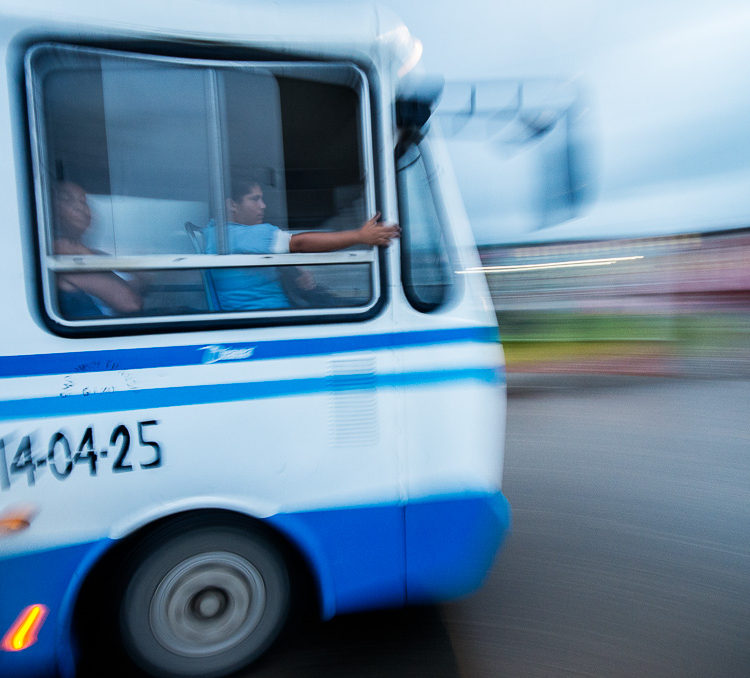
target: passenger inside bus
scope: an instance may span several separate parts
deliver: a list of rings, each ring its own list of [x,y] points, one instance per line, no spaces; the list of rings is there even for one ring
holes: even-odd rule
[[[263,199],[263,190],[258,180],[250,176],[235,179],[232,183],[231,196],[226,202],[228,218],[226,236],[228,254],[263,254],[331,252],[356,245],[387,246],[400,232],[399,226],[378,221],[380,214],[376,214],[358,228],[332,232],[307,232],[291,234],[265,221],[266,204]],[[212,274],[221,310],[228,311],[290,308],[291,304],[284,290],[276,267],[263,267],[214,270]],[[206,229],[206,253],[218,253],[215,223],[211,222]],[[295,282],[302,287],[311,286],[314,282],[304,274]]]
[[[57,275],[57,291],[59,312],[67,319],[80,319],[132,314],[140,312],[143,304],[137,278],[127,279],[113,271],[79,273],[62,273]],[[81,241],[91,222],[91,213],[84,188],[70,181],[62,181],[55,184],[53,201],[54,215],[54,253],[60,255],[100,255],[104,253],[89,248]]]

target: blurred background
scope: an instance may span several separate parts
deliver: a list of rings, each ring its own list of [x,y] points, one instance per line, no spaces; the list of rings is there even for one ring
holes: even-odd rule
[[[477,83],[477,98],[500,111],[494,118],[464,127],[448,114],[441,119],[495,302],[510,372],[571,372],[666,375],[731,376],[750,375],[750,90],[746,85],[750,69],[750,6],[743,1],[581,0],[510,2],[400,0],[389,4],[423,43],[422,70],[444,74],[449,84],[442,104],[452,106],[453,83]]]

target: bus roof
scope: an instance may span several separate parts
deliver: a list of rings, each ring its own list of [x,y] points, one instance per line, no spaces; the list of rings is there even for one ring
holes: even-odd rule
[[[252,46],[281,52],[292,51],[313,57],[331,57],[358,54],[373,56],[382,49],[389,53],[391,59],[402,62],[413,57],[415,41],[399,18],[390,9],[368,2],[337,0],[323,0],[314,3],[297,0],[274,2],[267,0],[144,0],[76,0],[65,3],[58,0],[0,0],[0,17],[45,31],[74,26],[78,38],[101,38],[102,34],[139,38],[190,40],[205,44],[214,42],[239,46]]]

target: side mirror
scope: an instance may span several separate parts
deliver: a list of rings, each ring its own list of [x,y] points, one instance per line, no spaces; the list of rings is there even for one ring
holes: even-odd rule
[[[532,159],[536,168],[531,189],[537,197],[537,210],[540,226],[550,225],[575,216],[592,197],[594,190],[594,177],[591,148],[592,129],[583,95],[579,87],[568,81],[541,78],[527,80],[507,79],[470,82],[447,82],[434,114],[440,120],[442,131],[449,141],[467,141],[487,144],[502,162],[522,152]]]
[[[522,144],[550,132],[574,105],[579,97],[577,90],[571,83],[550,79],[500,79],[472,82],[448,82],[436,111],[447,137],[507,144]]]
[[[444,79],[440,76],[416,75],[410,74],[400,82],[396,98],[396,121],[400,134],[397,150],[397,157],[401,156],[410,145],[417,143],[424,137],[428,127],[428,123],[440,100],[444,86]]]

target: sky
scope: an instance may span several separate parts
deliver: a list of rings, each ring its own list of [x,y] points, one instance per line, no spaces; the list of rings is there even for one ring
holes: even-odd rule
[[[498,142],[498,137],[481,140],[449,139],[449,145],[472,225],[480,243],[527,242],[567,239],[643,236],[738,227],[750,224],[750,44],[750,4],[745,0],[629,0],[514,0],[502,3],[489,0],[403,0],[382,3],[395,11],[424,46],[421,68],[426,72],[443,74],[449,82],[509,78],[528,82],[545,77],[573,89],[577,101],[574,133],[566,137],[561,123],[550,134],[523,144]],[[565,138],[573,141],[578,179],[586,188],[582,202],[569,209],[550,208],[550,197],[561,178],[555,174]]]

